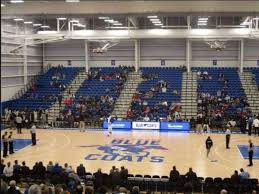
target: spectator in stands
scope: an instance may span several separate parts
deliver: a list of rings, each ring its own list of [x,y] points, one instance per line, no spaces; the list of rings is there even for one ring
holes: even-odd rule
[[[18,160],[15,160],[14,162],[13,169],[13,173],[18,174],[21,172],[21,166],[18,164]]]
[[[197,180],[197,176],[195,172],[193,172],[192,168],[189,168],[189,170],[186,174],[185,177],[186,175],[187,180],[192,182]]]
[[[17,181],[13,180],[11,181],[10,181],[8,190],[8,194],[21,194],[19,187],[16,186],[16,182]]]
[[[132,190],[131,194],[140,194],[140,188],[138,186],[134,186],[132,189]]]
[[[196,119],[195,121],[194,117],[191,117],[190,122],[190,128],[193,130],[195,130],[196,124]]]
[[[97,172],[94,173],[94,181],[97,188],[98,188],[103,185],[103,174],[100,168],[99,168]]]
[[[173,168],[170,172],[170,181],[173,182],[177,182],[178,178],[179,180],[180,174],[179,172],[176,168],[176,166],[173,166]]]
[[[54,168],[53,163],[54,162],[50,161],[49,162],[47,166],[46,171],[49,173],[53,173],[53,166]]]
[[[244,171],[244,170],[242,167],[240,170],[240,174],[239,174],[241,181],[244,179],[248,179],[250,176],[248,172]]]
[[[3,194],[7,194],[8,190],[8,185],[1,177],[0,181],[1,185],[0,186],[0,193]]]
[[[77,175],[81,177],[85,176],[86,172],[85,167],[84,168],[83,164],[80,164],[77,168]]]
[[[196,124],[196,130],[198,134],[201,134],[202,133],[203,125],[203,114],[202,113],[198,113],[197,115]]]
[[[30,170],[28,166],[27,167],[25,161],[22,162],[21,171],[21,175],[25,177],[30,175]]]
[[[252,124],[254,128],[255,134],[256,137],[256,133],[259,137],[259,114],[258,117],[257,115],[253,121],[253,124]]]
[[[235,170],[233,175],[231,177],[232,182],[235,184],[239,184],[240,180],[240,175],[239,177],[238,172],[239,171]]]
[[[30,186],[29,190],[29,194],[41,194],[42,193],[41,190],[40,186],[36,184],[34,184]]]
[[[223,189],[220,191],[220,194],[228,194],[227,190]]]
[[[120,173],[118,168],[115,168],[110,175],[111,175],[111,178],[113,187],[114,187],[121,184],[121,178]]]
[[[127,169],[123,166],[122,165],[120,172],[120,176],[122,181],[126,181],[128,176],[128,169]]]
[[[11,162],[8,162],[3,171],[3,175],[5,176],[7,181],[10,181],[12,179],[13,175],[13,166],[11,166]]]
[[[65,163],[64,165],[64,169],[65,173],[69,174],[69,173],[73,172],[73,170],[71,166],[68,166],[68,163]]]
[[[62,170],[62,168],[57,162],[53,167],[53,173],[56,174],[61,174]]]
[[[4,174],[3,173],[3,171],[6,165],[5,166],[4,161],[5,160],[1,159],[0,168],[0,175]]]

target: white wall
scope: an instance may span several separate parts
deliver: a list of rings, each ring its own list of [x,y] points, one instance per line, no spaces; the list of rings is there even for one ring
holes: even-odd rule
[[[146,39],[144,40],[140,40],[140,66],[144,67],[160,66],[161,62],[164,58],[166,66],[177,66],[186,64],[185,55],[186,57],[186,41],[183,39]],[[220,52],[210,48],[204,41],[192,41],[192,55],[191,64],[193,67],[204,66],[213,66],[212,61],[216,59],[219,67],[238,67],[240,63],[239,60],[239,41],[228,41],[226,49]],[[84,40],[70,40],[65,42],[47,44],[45,48],[46,58],[46,63],[59,64],[67,65],[67,60],[71,60],[73,66],[84,66]],[[125,40],[108,50],[108,52],[103,54],[96,54],[91,52],[93,48],[98,47],[96,43],[90,43],[89,48],[89,54],[90,52],[89,61],[90,67],[103,66],[111,66],[111,60],[116,60],[116,66],[121,65],[135,65],[134,54],[134,41],[125,41]],[[251,40],[245,40],[245,56],[244,58],[245,62],[244,67],[252,66],[256,66],[256,63],[259,58],[259,41]]]
[[[259,67],[259,66],[257,66],[257,60],[259,60],[259,40],[252,39],[250,40],[246,40],[244,44],[245,44],[244,56],[245,66],[253,67]]]
[[[4,20],[1,20],[1,101],[6,101],[11,99],[20,89],[24,88],[24,79],[25,75],[24,68],[24,64],[23,49],[20,49],[18,53],[14,55],[9,52],[23,43],[24,43],[24,39],[18,38],[8,37],[11,35],[19,34],[28,33],[32,32],[32,27],[28,26],[25,28],[22,22],[17,23]],[[43,62],[42,57],[42,45],[31,45],[27,47],[27,63],[28,81],[36,75],[41,71]]]

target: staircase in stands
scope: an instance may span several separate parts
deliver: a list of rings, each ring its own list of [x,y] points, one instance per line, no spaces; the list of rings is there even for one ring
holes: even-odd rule
[[[190,73],[185,72],[183,73],[182,82],[181,99],[182,113],[182,117],[186,119],[190,119],[191,117],[195,117],[197,114],[197,73],[195,72],[188,72]]]
[[[239,74],[240,75],[240,79],[242,84],[242,86],[246,94],[248,102],[250,106],[250,108],[253,114],[259,114],[259,92],[256,83],[253,82],[252,78],[252,74],[249,72],[244,72]]]
[[[138,86],[142,81],[141,72],[132,72],[130,73],[129,74],[126,83],[124,84],[124,88],[121,92],[121,93],[114,106],[114,111],[113,109],[112,115],[115,116],[115,114],[118,118],[125,119],[126,119],[127,115],[127,112],[131,104],[133,95],[136,93],[136,90]]]
[[[53,124],[58,116],[59,116],[60,111],[64,109],[65,106],[64,101],[65,99],[69,97],[69,89],[71,95],[75,94],[82,84],[87,77],[87,72],[86,72],[83,70],[79,72],[79,73],[74,79],[67,87],[63,94],[63,98],[62,100],[61,107],[59,107],[59,103],[57,100],[56,102],[52,107],[48,109],[48,122]]]

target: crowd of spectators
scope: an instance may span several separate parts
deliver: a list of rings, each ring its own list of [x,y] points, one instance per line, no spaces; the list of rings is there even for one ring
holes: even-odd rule
[[[164,120],[168,119],[170,121],[175,120],[179,120],[181,119],[180,114],[181,110],[181,106],[180,103],[169,104],[167,100],[161,99],[154,105],[150,105],[149,103],[149,99],[152,99],[156,94],[161,93],[168,93],[168,88],[170,88],[170,86],[167,81],[161,80],[160,80],[152,87],[147,91],[137,91],[137,93],[132,97],[132,101],[131,106],[127,112],[127,118],[132,120],[153,121]],[[142,78],[146,81],[154,79],[158,77],[158,75],[154,74],[144,74],[143,73]],[[176,95],[179,96],[181,95],[179,91],[175,90],[173,90],[172,95]],[[162,117],[160,113],[164,113],[169,116],[167,117]]]
[[[198,100],[197,99],[198,106],[198,110],[197,121],[204,124],[208,124],[211,128],[216,129],[226,129],[227,125],[231,122],[235,121],[236,123],[235,127],[239,126],[242,132],[244,132],[246,127],[246,121],[250,117],[252,117],[251,111],[250,111],[248,102],[246,97],[241,97],[231,96],[228,91],[230,86],[229,85],[229,81],[222,72],[218,76],[218,82],[222,87],[216,93],[206,92],[199,92],[202,91],[202,86],[198,85]],[[207,80],[215,79],[206,71],[203,72],[197,71],[198,79]],[[191,121],[194,121],[193,117]],[[196,126],[193,123],[192,126]]]
[[[148,186],[147,185],[135,182],[130,182],[129,177],[133,177],[133,175],[129,174],[128,170],[123,166],[119,169],[113,166],[109,173],[103,173],[100,168],[94,174],[88,173],[85,166],[81,164],[74,169],[70,165],[66,163],[62,166],[58,163],[53,164],[51,160],[45,167],[42,162],[36,162],[34,166],[30,169],[24,160],[20,166],[19,161],[15,160],[13,166],[9,161],[6,165],[2,159],[1,162],[0,169],[1,177],[1,193],[4,194],[10,193],[15,194],[23,193],[27,194],[39,194],[43,193],[48,194],[67,194],[71,193],[80,194],[84,193],[88,194],[99,193],[101,194],[112,193],[138,194],[144,190],[148,193],[152,193],[152,190],[157,190],[155,185],[158,183],[153,183]],[[187,193],[191,193],[195,190],[201,190],[202,187],[207,191],[218,193],[226,194],[228,189],[233,190],[229,193],[236,193],[245,188],[247,191],[243,193],[248,193],[256,194],[259,186],[258,183],[258,179],[250,179],[250,175],[242,167],[239,174],[237,169],[230,178],[215,178],[214,184],[211,177],[206,178],[203,186],[202,185],[205,178],[198,177],[191,167],[186,174],[181,175],[174,165],[168,176],[162,176],[167,180],[169,187],[161,189],[168,192],[171,191],[175,192],[179,189]],[[141,175],[135,175],[140,178],[144,176]],[[147,178],[152,176],[145,175],[146,179]],[[228,182],[229,184],[223,184],[223,182]],[[154,176],[154,178],[159,178],[159,176]],[[18,187],[18,184],[22,186],[22,188]]]
[[[34,122],[36,124],[39,126],[44,127],[48,125],[48,112],[49,111],[40,109],[38,110],[33,110],[25,108],[23,109],[18,110],[14,110],[7,108],[6,107],[4,111],[5,113],[5,121],[9,123],[11,129],[20,128],[30,128]]]
[[[81,88],[87,89],[91,89],[91,83],[88,81],[95,80],[99,80],[101,85],[105,80],[118,80],[115,84],[110,87],[105,88],[105,95],[84,95],[76,96],[71,94],[68,98],[64,99],[65,109],[61,111],[59,116],[56,121],[56,126],[68,127],[72,128],[75,127],[79,127],[80,122],[90,122],[88,123],[98,122],[103,120],[109,116],[113,109],[115,101],[114,96],[119,96],[120,92],[124,89],[124,83],[127,79],[129,72],[134,71],[134,67],[119,66],[114,72],[103,72],[101,68],[97,69],[93,69],[88,73],[87,80],[82,84]],[[57,98],[61,104],[62,97]]]

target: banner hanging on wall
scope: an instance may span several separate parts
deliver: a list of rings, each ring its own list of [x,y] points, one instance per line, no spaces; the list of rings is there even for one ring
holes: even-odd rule
[[[165,66],[165,60],[163,59],[161,59],[161,66]]]
[[[216,66],[217,64],[217,60],[215,60],[217,59],[213,60],[213,65]]]
[[[111,66],[115,66],[115,60],[111,60]]]
[[[259,66],[259,60],[257,60],[257,66]]]

